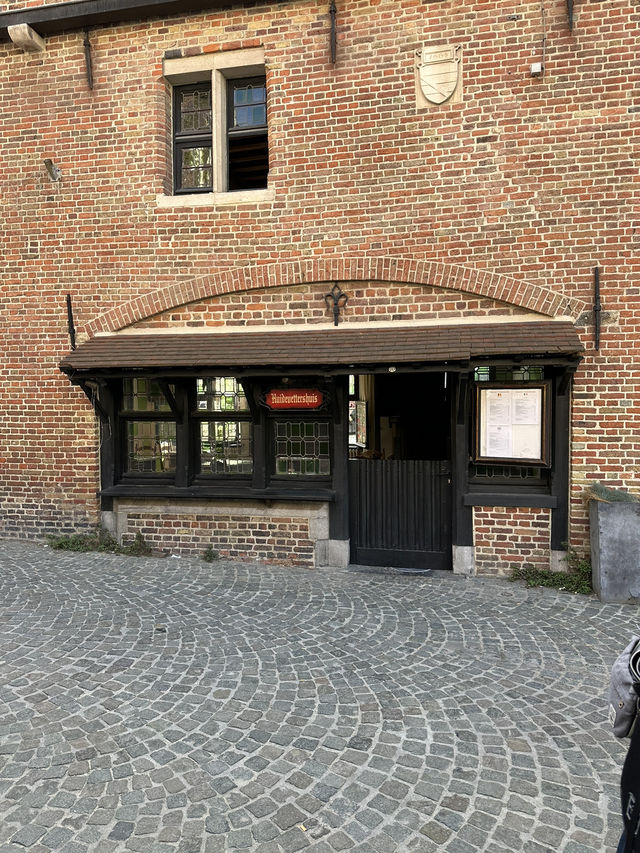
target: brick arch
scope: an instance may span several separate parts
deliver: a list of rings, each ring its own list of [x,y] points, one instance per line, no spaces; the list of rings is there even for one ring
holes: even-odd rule
[[[574,320],[586,309],[582,302],[546,288],[488,270],[471,268],[433,261],[386,257],[349,257],[345,258],[303,259],[261,265],[232,268],[162,288],[112,308],[86,325],[85,331],[90,337],[100,332],[114,332],[165,311],[193,302],[230,293],[318,282],[343,281],[375,281],[434,286],[489,298],[550,317],[568,317]]]

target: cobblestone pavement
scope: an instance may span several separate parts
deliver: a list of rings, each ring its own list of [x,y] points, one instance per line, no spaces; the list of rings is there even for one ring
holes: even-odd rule
[[[624,746],[614,740],[604,717],[609,666],[636,623],[636,609],[600,604],[596,599],[547,590],[532,590],[504,581],[366,570],[308,570],[170,558],[158,559],[60,553],[28,543],[0,542],[0,853],[109,853],[116,851],[199,853],[245,850],[267,853],[355,851],[410,851],[572,853],[613,851],[619,831],[617,789]]]

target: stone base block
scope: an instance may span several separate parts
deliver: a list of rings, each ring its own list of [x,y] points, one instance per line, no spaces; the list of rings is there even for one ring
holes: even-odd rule
[[[327,539],[316,542],[316,566],[323,566],[341,568],[345,568],[349,565],[350,559],[350,540],[335,540]]]
[[[453,572],[456,574],[461,574],[470,576],[476,574],[475,561],[475,550],[473,546],[462,546],[452,545],[452,560]]]

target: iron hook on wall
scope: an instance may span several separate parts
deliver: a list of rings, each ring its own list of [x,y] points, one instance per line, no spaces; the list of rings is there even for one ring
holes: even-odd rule
[[[84,49],[87,79],[88,85],[91,91],[93,88],[93,73],[91,49],[91,44],[89,38],[89,31],[87,27],[84,32],[84,39],[83,43]]]
[[[74,323],[71,295],[67,293],[66,297],[67,315],[67,323],[71,349],[76,350],[76,331]]]
[[[597,265],[594,269],[594,306],[593,310],[594,318],[594,326],[595,348],[599,352],[600,346],[601,319],[602,307],[600,297],[600,269]]]

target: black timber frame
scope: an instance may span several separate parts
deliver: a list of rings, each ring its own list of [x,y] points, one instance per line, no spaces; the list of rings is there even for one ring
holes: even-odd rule
[[[508,357],[461,363],[397,364],[396,370],[408,373],[447,372],[455,386],[451,415],[452,469],[452,545],[473,546],[473,506],[520,506],[551,508],[551,549],[565,551],[568,538],[569,497],[569,430],[571,381],[581,358],[561,356],[537,358]],[[119,482],[116,440],[102,442],[100,498],[103,511],[110,509],[114,497],[150,497],[184,499],[204,498],[303,501],[327,501],[330,507],[330,538],[338,540],[349,538],[348,436],[348,374],[388,373],[389,365],[370,365],[320,365],[315,369],[289,365],[239,368],[219,366],[199,369],[196,374],[235,375],[245,387],[254,418],[255,471],[249,489],[246,484],[187,482],[186,470],[177,469],[174,483],[153,483]],[[482,366],[518,366],[524,363],[547,366],[553,378],[552,465],[547,490],[535,490],[522,486],[510,489],[491,484],[470,488],[469,474],[474,378],[474,368]],[[269,482],[266,453],[268,420],[264,413],[254,417],[260,405],[260,390],[268,380],[276,381],[282,375],[323,379],[332,387],[332,476],[329,482]],[[115,440],[118,419],[117,402],[110,388],[111,382],[133,374],[128,370],[103,369],[69,376],[70,380],[82,388],[101,418],[103,430],[110,430]],[[196,371],[157,369],[132,372],[155,380],[193,377]],[[184,410],[187,401],[173,400],[174,416]],[[182,420],[177,416],[178,430]]]
[[[553,374],[551,439],[552,443],[552,463],[549,474],[549,489],[536,491],[521,485],[512,489],[489,485],[470,487],[469,476],[470,448],[473,437],[470,433],[472,414],[473,371],[458,376],[458,388],[454,430],[452,435],[454,442],[454,503],[453,518],[454,530],[453,543],[459,545],[473,545],[473,506],[530,507],[550,508],[551,512],[551,551],[566,551],[568,540],[569,504],[570,410],[570,390],[578,359],[551,370]]]

